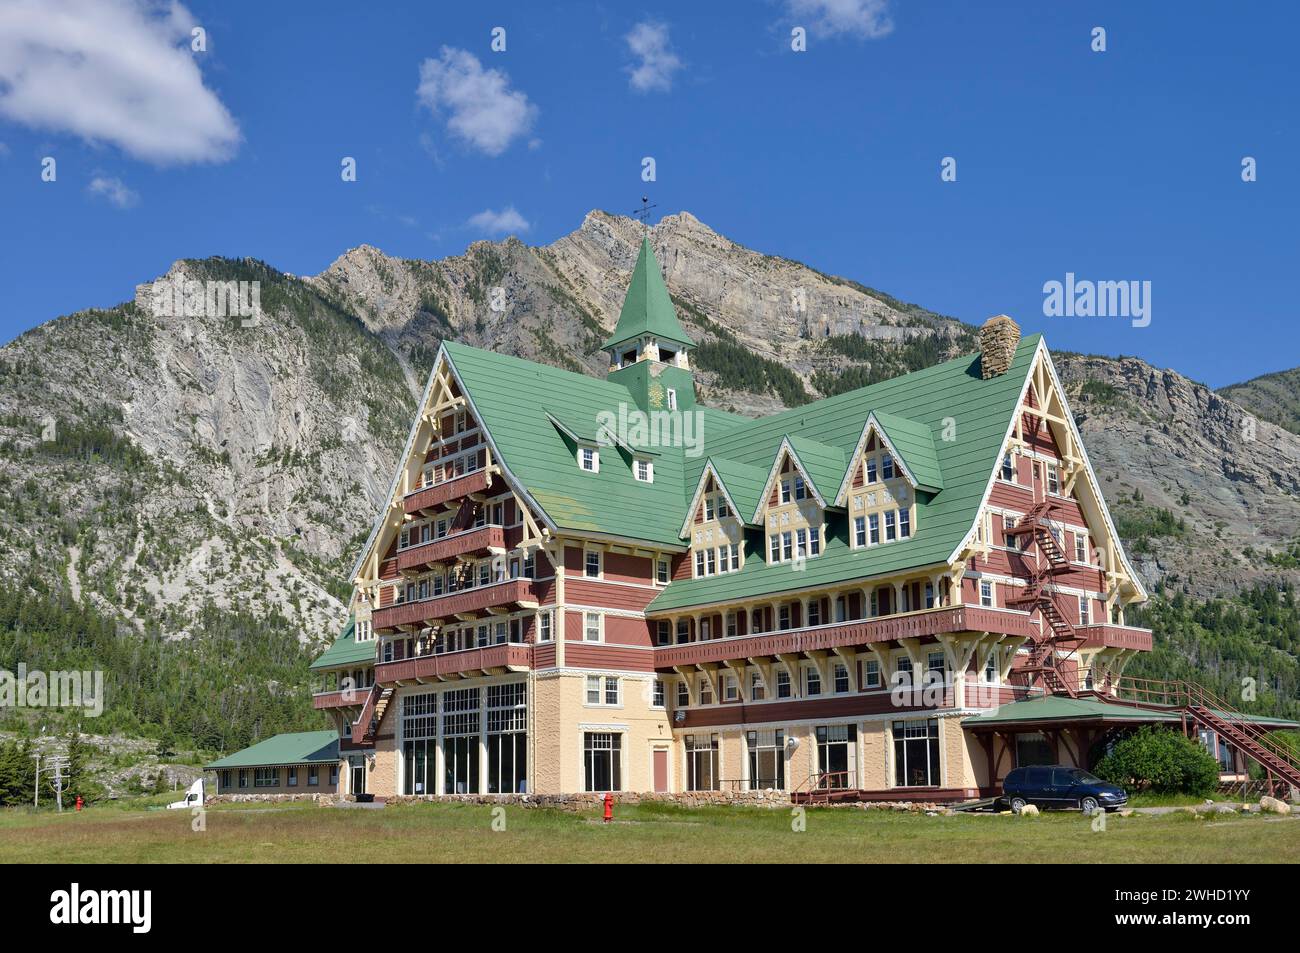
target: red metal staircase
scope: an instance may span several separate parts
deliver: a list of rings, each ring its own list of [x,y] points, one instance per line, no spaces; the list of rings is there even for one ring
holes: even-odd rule
[[[1150,710],[1176,710],[1195,725],[1212,730],[1222,739],[1254,760],[1265,772],[1269,788],[1277,792],[1289,787],[1300,788],[1300,754],[1272,740],[1270,728],[1248,719],[1206,688],[1190,680],[1165,681],[1125,677],[1118,679],[1115,696],[1099,696],[1112,703],[1121,703]]]
[[[359,743],[373,743],[378,728],[393,692],[393,687],[382,687],[377,683],[372,686],[359,716],[352,726],[352,742]]]
[[[1006,534],[1015,537],[1031,534],[1043,561],[1030,568],[1030,577],[1020,594],[1008,600],[1009,605],[1037,610],[1048,631],[1044,638],[1031,643],[1029,664],[1018,670],[1028,678],[1030,686],[1037,677],[1048,691],[1075,697],[1079,695],[1078,678],[1062,672],[1063,665],[1085,641],[1061,612],[1047,586],[1055,576],[1069,569],[1069,560],[1051,530],[1050,517],[1055,504],[1052,499],[1045,499],[1035,504]]]

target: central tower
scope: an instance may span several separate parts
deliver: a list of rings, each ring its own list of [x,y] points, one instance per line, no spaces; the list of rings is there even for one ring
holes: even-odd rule
[[[602,346],[611,356],[609,379],[626,387],[642,410],[687,410],[695,405],[694,379],[690,370],[689,351],[696,346],[681,326],[647,236],[643,238],[638,257],[615,330]]]

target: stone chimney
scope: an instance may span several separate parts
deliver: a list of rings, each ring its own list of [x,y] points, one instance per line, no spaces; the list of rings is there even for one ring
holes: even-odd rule
[[[982,379],[988,379],[1006,373],[1009,369],[1020,340],[1020,328],[1008,315],[997,315],[987,320],[982,326],[979,333]]]

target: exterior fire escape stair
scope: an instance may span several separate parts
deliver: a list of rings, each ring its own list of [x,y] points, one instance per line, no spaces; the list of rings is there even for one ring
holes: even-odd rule
[[[380,723],[393,694],[393,688],[374,684],[358,718],[352,725],[352,741],[358,744],[373,743]]]
[[[1008,600],[1010,605],[1037,611],[1048,629],[1046,637],[1031,644],[1029,664],[1020,669],[1032,683],[1037,678],[1049,692],[1078,697],[1078,679],[1062,675],[1061,666],[1085,640],[1059,610],[1051,594],[1045,587],[1053,577],[1069,569],[1069,561],[1051,529],[1049,522],[1055,501],[1045,499],[1035,504],[1015,526],[1008,529],[1007,534],[1013,536],[1031,535],[1044,562],[1034,569],[1021,594]]]

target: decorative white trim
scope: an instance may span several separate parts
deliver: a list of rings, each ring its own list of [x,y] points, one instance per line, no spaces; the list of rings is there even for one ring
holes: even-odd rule
[[[841,506],[846,505],[846,498],[850,489],[851,479],[861,455],[864,450],[869,433],[874,430],[890,454],[894,462],[915,492],[921,486],[908,467],[905,460],[893,444],[873,411],[869,415],[850,459],[835,499],[834,505]]]

